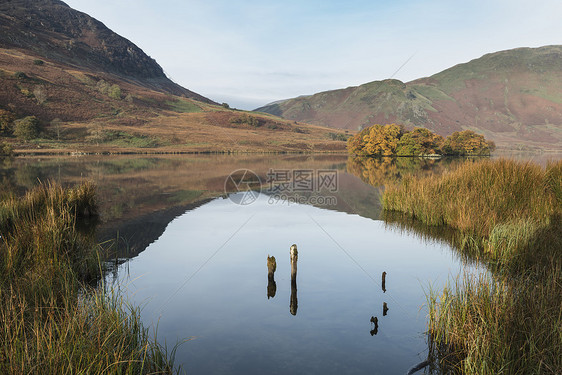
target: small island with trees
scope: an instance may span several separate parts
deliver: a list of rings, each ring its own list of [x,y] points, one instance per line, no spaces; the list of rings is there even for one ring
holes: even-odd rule
[[[480,156],[487,156],[495,149],[495,145],[492,141],[488,141],[481,135],[469,130],[455,132],[445,138],[425,128],[417,127],[410,131],[406,130],[402,125],[392,124],[381,125],[376,124],[364,129],[349,139],[347,147],[349,153],[358,156],[370,156],[374,157],[387,156],[442,156],[446,155],[457,156],[475,155]]]

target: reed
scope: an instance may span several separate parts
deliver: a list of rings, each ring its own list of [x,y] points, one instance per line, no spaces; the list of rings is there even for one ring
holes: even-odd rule
[[[100,277],[100,249],[94,245],[93,235],[77,230],[77,218],[96,215],[95,187],[90,182],[67,190],[55,184],[50,183],[39,186],[22,197],[4,193],[0,206],[0,374],[38,373],[51,374],[72,373],[107,374],[175,373],[172,355],[156,342],[141,324],[139,310],[128,304],[119,294],[92,286]]]
[[[475,250],[490,260],[501,262],[520,261],[519,257],[527,250],[535,251],[538,247],[536,242],[545,242],[548,248],[553,248],[547,241],[541,240],[539,235],[550,234],[556,238],[549,239],[559,244],[558,236],[547,228],[558,228],[562,211],[561,183],[562,177],[562,161],[549,163],[545,169],[533,163],[524,163],[511,160],[502,159],[498,160],[485,160],[464,163],[453,170],[438,177],[428,176],[420,178],[407,176],[399,183],[385,186],[383,197],[383,205],[386,210],[402,212],[432,226],[451,226],[464,234],[457,244],[467,250]]]
[[[431,291],[428,295],[429,319],[429,338],[433,344],[433,355],[440,360],[442,368],[454,369],[453,373],[470,374],[559,374],[562,367],[562,320],[560,291],[562,278],[560,264],[556,264],[539,282],[533,274],[521,275],[517,281],[493,278],[488,275],[477,276],[465,274],[441,292]]]
[[[473,374],[559,374],[562,369],[562,212],[561,186],[562,182],[562,161],[548,163],[545,168],[533,164],[501,159],[465,163],[447,174],[419,178],[406,176],[402,182],[384,187],[383,203],[386,210],[399,212],[433,226],[446,226],[456,229],[456,234],[445,237],[469,258],[484,261],[490,272],[477,276],[466,274],[440,292],[432,290],[428,293],[430,350],[438,359],[443,372]]]

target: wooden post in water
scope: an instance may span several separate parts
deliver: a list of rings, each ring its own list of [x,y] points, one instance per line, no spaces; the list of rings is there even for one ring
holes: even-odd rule
[[[388,273],[384,272],[382,274],[382,289],[384,294],[386,291],[386,284],[385,286],[386,280],[386,274]]]
[[[276,291],[276,283],[274,279],[274,274],[276,270],[276,260],[274,256],[269,257],[269,254],[267,258],[268,278],[267,295],[268,299],[271,298],[275,297]]]
[[[297,266],[298,256],[297,245],[293,244],[290,249],[291,273],[291,285],[290,308],[290,313],[295,316],[297,313],[298,306],[296,277],[297,275]]]
[[[290,253],[291,271],[291,280],[296,280],[297,268],[298,255],[297,246],[296,244],[293,244],[290,249]]]

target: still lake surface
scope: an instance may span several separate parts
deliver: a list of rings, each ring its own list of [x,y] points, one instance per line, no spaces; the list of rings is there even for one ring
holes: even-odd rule
[[[404,374],[413,366],[427,358],[425,293],[431,288],[439,291],[450,280],[464,271],[482,272],[472,264],[466,264],[447,242],[383,218],[380,200],[380,186],[389,181],[396,181],[406,174],[442,173],[460,162],[408,159],[356,162],[340,156],[145,156],[21,158],[2,161],[0,176],[3,186],[23,190],[42,180],[53,179],[65,184],[74,184],[89,178],[98,184],[102,219],[97,228],[98,241],[109,243],[113,238],[119,245],[119,256],[105,282],[126,294],[132,303],[142,307],[142,318],[147,326],[158,327],[158,340],[171,348],[179,341],[189,339],[178,348],[175,361],[191,374]],[[249,196],[241,183],[233,188],[226,181],[232,171],[252,170],[262,181],[263,193]],[[292,244],[298,245],[298,269],[296,286],[291,284],[289,250]],[[267,278],[266,256],[275,256],[277,264],[274,283]],[[274,191],[282,191],[289,197],[290,201],[275,198]],[[336,177],[336,185],[330,185],[334,180],[321,180],[320,173]],[[313,179],[302,178],[303,170]],[[371,317],[377,317],[378,326],[371,322]]]

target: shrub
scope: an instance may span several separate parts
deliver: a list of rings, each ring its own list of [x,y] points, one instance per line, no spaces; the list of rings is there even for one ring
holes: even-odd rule
[[[110,86],[112,86],[109,83],[102,79],[96,83],[96,87],[99,92],[105,95],[107,95],[109,91]]]
[[[120,100],[121,98],[122,93],[121,92],[121,88],[116,84],[114,84],[109,87],[107,95],[111,98],[113,99]]]
[[[337,141],[347,141],[348,139],[348,138],[345,134],[339,133],[329,133],[328,135],[330,139]]]
[[[44,65],[44,61],[39,59],[35,59],[33,62],[34,65],[40,66]]]
[[[14,135],[19,138],[25,140],[30,140],[38,137],[39,131],[39,123],[38,119],[34,116],[27,116],[27,117],[14,121]]]
[[[48,97],[45,88],[42,86],[36,86],[33,91],[33,95],[36,99],[39,104],[41,105],[45,103]]]
[[[0,136],[8,136],[12,135],[13,131],[13,121],[15,120],[15,116],[12,112],[0,109]]]
[[[238,116],[231,120],[231,123],[236,124],[246,124],[253,127],[258,127],[262,125],[262,121],[256,117],[245,114]]]
[[[8,144],[4,143],[0,143],[0,156],[10,156],[13,154],[13,150],[11,146]]]
[[[24,87],[19,87],[22,94],[28,98],[33,98],[34,95],[28,88]]]
[[[23,80],[28,78],[28,76],[24,73],[20,71],[16,72],[13,76],[19,80]]]

